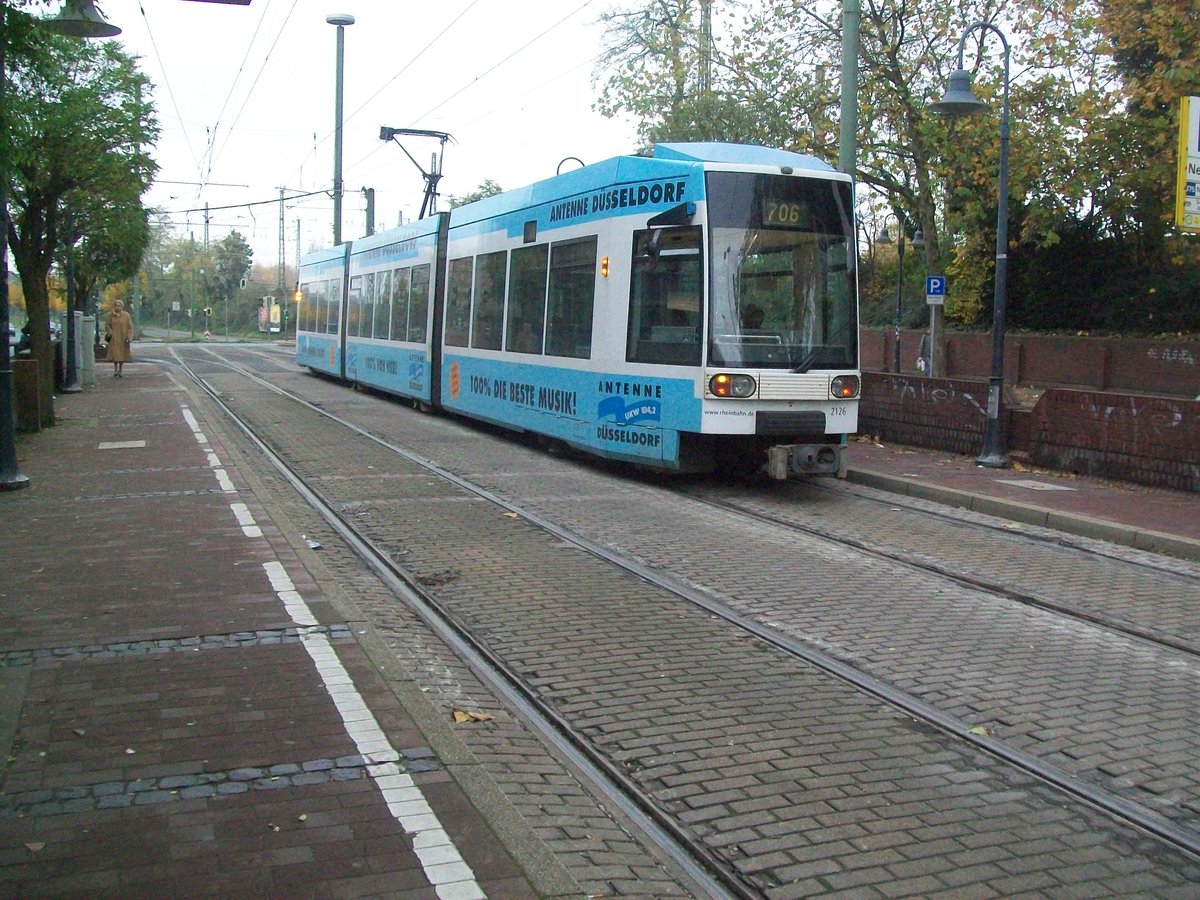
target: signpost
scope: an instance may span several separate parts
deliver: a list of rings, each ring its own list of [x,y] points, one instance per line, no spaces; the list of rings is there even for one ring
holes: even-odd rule
[[[1200,233],[1200,97],[1181,97],[1176,212],[1176,224],[1184,231],[1190,233]]]
[[[925,375],[932,375],[934,371],[934,361],[936,353],[936,325],[937,317],[934,313],[934,307],[944,307],[944,300],[946,284],[945,275],[929,275],[926,279],[926,301],[930,308],[930,329],[928,354],[925,358]]]

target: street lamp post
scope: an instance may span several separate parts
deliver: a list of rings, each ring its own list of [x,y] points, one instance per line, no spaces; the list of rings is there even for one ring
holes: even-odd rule
[[[67,318],[66,325],[64,363],[64,381],[61,391],[65,394],[79,393],[82,389],[78,382],[78,365],[80,336],[76,325],[75,312],[76,301],[73,248],[74,244],[74,233],[73,216],[68,209],[64,219],[66,234],[65,291]]]
[[[903,217],[898,213],[887,213],[884,219],[884,224],[877,237],[877,243],[888,244],[893,241],[887,228],[887,219],[892,219],[896,221],[898,234],[897,243],[898,265],[896,296],[894,347],[894,372],[900,375],[901,367],[901,351],[900,347],[902,323],[902,293],[904,274],[905,236],[905,225]]]
[[[935,112],[952,115],[966,115],[979,113],[988,107],[972,93],[970,76],[963,68],[965,43],[969,34],[976,30],[993,32],[1002,42],[1004,53],[1003,101],[1000,119],[999,196],[998,202],[991,372],[989,383],[987,415],[982,452],[976,461],[977,465],[1003,469],[1010,465],[1005,450],[1006,445],[1004,423],[1003,385],[1007,260],[1009,107],[1010,48],[1004,33],[990,22],[976,22],[965,29],[959,41],[957,62],[959,67],[950,75],[947,90],[941,101],[931,104]]]
[[[7,248],[7,239],[9,218],[8,205],[8,180],[5,167],[0,165],[0,328],[3,332],[4,345],[0,352],[0,491],[21,489],[29,486],[29,478],[20,471],[16,455],[12,385],[13,377],[9,336],[9,314]],[[0,4],[0,106],[4,105],[6,90],[7,4]]]
[[[328,15],[325,22],[337,26],[336,53],[335,105],[335,125],[333,191],[334,212],[333,217],[333,240],[335,246],[341,244],[343,186],[342,173],[343,111],[344,28],[355,23],[354,16],[345,14]]]

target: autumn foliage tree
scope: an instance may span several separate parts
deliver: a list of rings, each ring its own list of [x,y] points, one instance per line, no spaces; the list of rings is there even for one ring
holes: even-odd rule
[[[115,42],[86,42],[56,37],[31,27],[24,13],[9,9],[8,21],[19,25],[26,40],[14,48],[8,60],[9,80],[3,127],[10,141],[7,155],[11,213],[7,240],[24,288],[33,356],[38,360],[44,424],[53,424],[53,368],[49,338],[48,273],[67,247],[79,242],[78,260],[83,286],[128,276],[134,269],[149,235],[141,200],[157,168],[147,153],[158,132],[145,77],[137,70],[135,62]]]
[[[991,22],[1007,34],[1011,48],[1010,289],[1016,321],[1052,328],[1106,327],[1118,321],[1155,327],[1146,296],[1115,296],[1142,277],[1138,267],[1170,246],[1173,260],[1192,268],[1174,272],[1163,284],[1196,284],[1190,251],[1171,238],[1174,111],[1179,95],[1200,92],[1195,77],[1200,20],[1193,0],[950,0],[940,5],[901,0],[862,0],[857,177],[862,218],[873,227],[893,209],[926,238],[925,256],[909,270],[914,281],[930,270],[952,277],[946,315],[964,326],[985,325],[991,318],[1003,56],[998,39],[972,31],[963,57],[977,96],[989,106],[984,114],[954,121],[932,113],[929,105],[943,94],[963,30],[974,22]],[[711,91],[700,91],[698,0],[648,0],[607,16],[611,49],[604,59],[599,110],[637,117],[645,140],[714,139],[761,143],[812,154],[837,164],[842,4],[833,0],[753,0],[715,4],[724,13],[711,55]],[[1113,265],[1124,259],[1124,277],[1115,279],[1107,268],[1098,285],[1082,279],[1098,263]],[[1113,241],[1136,242],[1138,255],[1111,254]],[[880,284],[894,282],[894,271],[876,267]],[[879,289],[867,281],[863,300]]]

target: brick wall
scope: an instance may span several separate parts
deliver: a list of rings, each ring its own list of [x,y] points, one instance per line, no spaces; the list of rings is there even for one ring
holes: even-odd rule
[[[1006,444],[1010,452],[1025,453],[1034,463],[1049,468],[1183,490],[1200,491],[1200,400],[1056,388],[1045,390],[1032,412],[1006,408]],[[865,371],[863,377],[858,431],[888,441],[974,456],[980,452],[986,416],[987,382],[983,380],[926,378],[913,375],[896,376]]]
[[[1191,491],[1200,491],[1200,401],[1052,388],[1042,395],[1033,412],[1033,439],[1028,452],[1035,463],[1053,468]]]
[[[879,437],[886,441],[967,454],[979,452],[986,415],[987,382],[888,375],[864,372],[859,417],[859,432]]]
[[[1006,338],[1004,368],[1007,383],[1044,387],[1065,386],[1195,398],[1200,395],[1200,343],[1165,339],[1139,339],[1028,335],[1010,335]],[[944,337],[943,352],[949,378],[988,378],[991,366],[991,333],[948,332]],[[895,339],[893,329],[863,329],[860,334],[862,368],[871,371],[890,371],[894,365]],[[923,331],[901,332],[901,373],[913,373]]]

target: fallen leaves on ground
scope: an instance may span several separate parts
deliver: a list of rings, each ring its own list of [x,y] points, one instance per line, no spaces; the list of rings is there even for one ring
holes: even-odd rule
[[[495,718],[492,714],[476,711],[468,711],[457,709],[452,711],[452,719],[457,724],[490,721]]]

